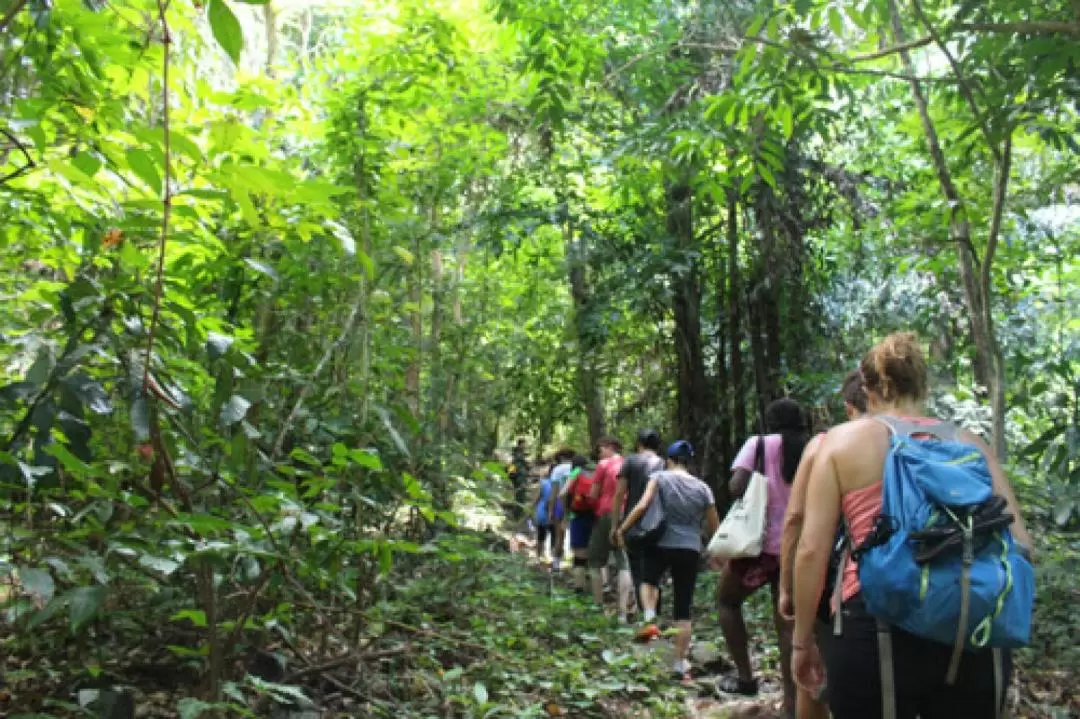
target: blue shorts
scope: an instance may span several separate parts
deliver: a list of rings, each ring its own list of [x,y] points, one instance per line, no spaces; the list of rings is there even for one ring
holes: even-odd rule
[[[592,513],[576,515],[570,522],[570,543],[571,549],[588,549],[593,527],[595,521],[595,517]]]

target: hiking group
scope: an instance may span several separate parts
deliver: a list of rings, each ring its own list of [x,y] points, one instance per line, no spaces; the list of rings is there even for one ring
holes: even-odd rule
[[[560,571],[568,533],[575,588],[603,608],[609,564],[613,564],[617,619],[626,624],[634,607],[639,611],[636,640],[648,643],[663,634],[657,625],[662,585],[672,593],[670,626],[675,636],[674,677],[689,682],[693,597],[699,574],[705,568],[718,569],[718,623],[736,673],[718,678],[718,691],[751,697],[758,692],[741,605],[760,588],[771,587],[781,663],[785,715],[809,719],[832,716],[841,719],[987,718],[1004,716],[1012,665],[1009,651],[1028,642],[1034,591],[1030,538],[1002,466],[979,436],[926,415],[927,368],[915,335],[898,332],[872,348],[842,384],[847,421],[811,437],[802,407],[790,398],[775,400],[765,409],[763,434],[748,438],[733,461],[727,487],[734,503],[723,519],[718,512],[712,488],[693,473],[695,449],[682,439],[663,447],[659,433],[651,429],[639,430],[633,453],[623,458],[619,441],[605,436],[596,446],[596,463],[568,448],[559,450],[542,478],[533,505],[538,557],[545,560],[550,542],[552,572]],[[527,464],[523,439],[514,451],[515,496],[524,500]]]

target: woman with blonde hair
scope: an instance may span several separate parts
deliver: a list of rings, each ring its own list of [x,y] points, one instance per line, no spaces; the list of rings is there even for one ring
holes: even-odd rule
[[[802,531],[794,564],[794,598],[795,620],[792,666],[798,684],[815,692],[828,677],[830,711],[835,719],[874,719],[881,717],[939,719],[999,717],[1011,667],[1007,650],[968,648],[958,665],[955,647],[890,626],[870,614],[863,596],[858,564],[847,560],[842,573],[842,629],[827,642],[825,659],[815,641],[815,620],[830,551],[842,517],[852,544],[860,552],[880,524],[886,459],[893,456],[891,435],[899,426],[916,445],[929,439],[967,444],[983,456],[992,493],[1003,500],[1012,516],[1011,538],[1030,555],[1031,542],[1013,492],[1001,466],[983,440],[966,431],[927,416],[922,406],[928,391],[926,362],[914,334],[898,333],[888,337],[867,353],[860,366],[870,416],[833,428],[823,440],[810,474]]]

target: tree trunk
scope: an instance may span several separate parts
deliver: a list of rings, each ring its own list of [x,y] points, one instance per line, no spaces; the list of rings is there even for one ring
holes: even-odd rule
[[[595,366],[595,359],[598,348],[594,333],[587,322],[590,302],[586,279],[586,261],[580,239],[575,234],[569,223],[564,226],[564,239],[571,292],[575,314],[575,326],[578,345],[578,371],[577,376],[580,398],[586,412],[590,444],[593,448],[606,432],[602,388]]]
[[[707,445],[711,397],[706,376],[701,333],[701,291],[698,261],[690,254],[695,249],[693,232],[692,193],[687,183],[679,181],[667,187],[667,229],[679,249],[686,253],[687,273],[672,276],[675,329],[674,338],[677,361],[677,403],[676,426],[681,438],[689,440],[700,453],[700,471],[703,479],[715,489],[717,485],[717,471]]]
[[[1005,152],[1001,153],[995,185],[994,212],[988,239],[985,266],[981,267],[974,247],[968,214],[950,173],[920,82],[914,79],[909,82],[942,192],[951,209],[950,233],[959,255],[959,264],[970,330],[975,348],[976,381],[987,389],[991,400],[993,449],[999,459],[1004,459],[1006,452],[1005,429],[1005,402],[1006,380],[1000,347],[995,334],[990,302],[990,269],[1004,205],[1011,159],[1011,146],[1006,142]],[[895,42],[903,44],[905,35],[896,0],[887,0]],[[906,73],[914,78],[915,70],[908,50],[899,52]]]
[[[741,297],[742,289],[740,281],[738,258],[738,198],[734,191],[730,191],[728,202],[729,217],[727,230],[728,248],[728,306],[731,364],[731,391],[730,396],[731,430],[734,446],[741,442],[746,433],[746,399],[743,379]]]
[[[777,247],[776,236],[776,217],[773,193],[766,186],[759,184],[759,195],[754,205],[757,225],[762,234],[761,255],[758,261],[758,280],[755,284],[755,303],[758,308],[757,318],[760,323],[754,334],[765,333],[762,357],[764,365],[757,368],[762,374],[762,381],[759,385],[760,393],[760,404],[765,405],[780,396],[780,387],[782,376],[782,335],[780,321],[779,296],[781,284],[781,273],[784,261]]]

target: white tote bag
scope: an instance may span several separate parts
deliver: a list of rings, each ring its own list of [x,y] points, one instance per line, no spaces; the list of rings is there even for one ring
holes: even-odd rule
[[[763,548],[768,500],[767,478],[764,474],[764,436],[758,436],[755,470],[752,474],[745,492],[731,507],[708,545],[707,554],[722,559],[734,559],[760,556]]]

